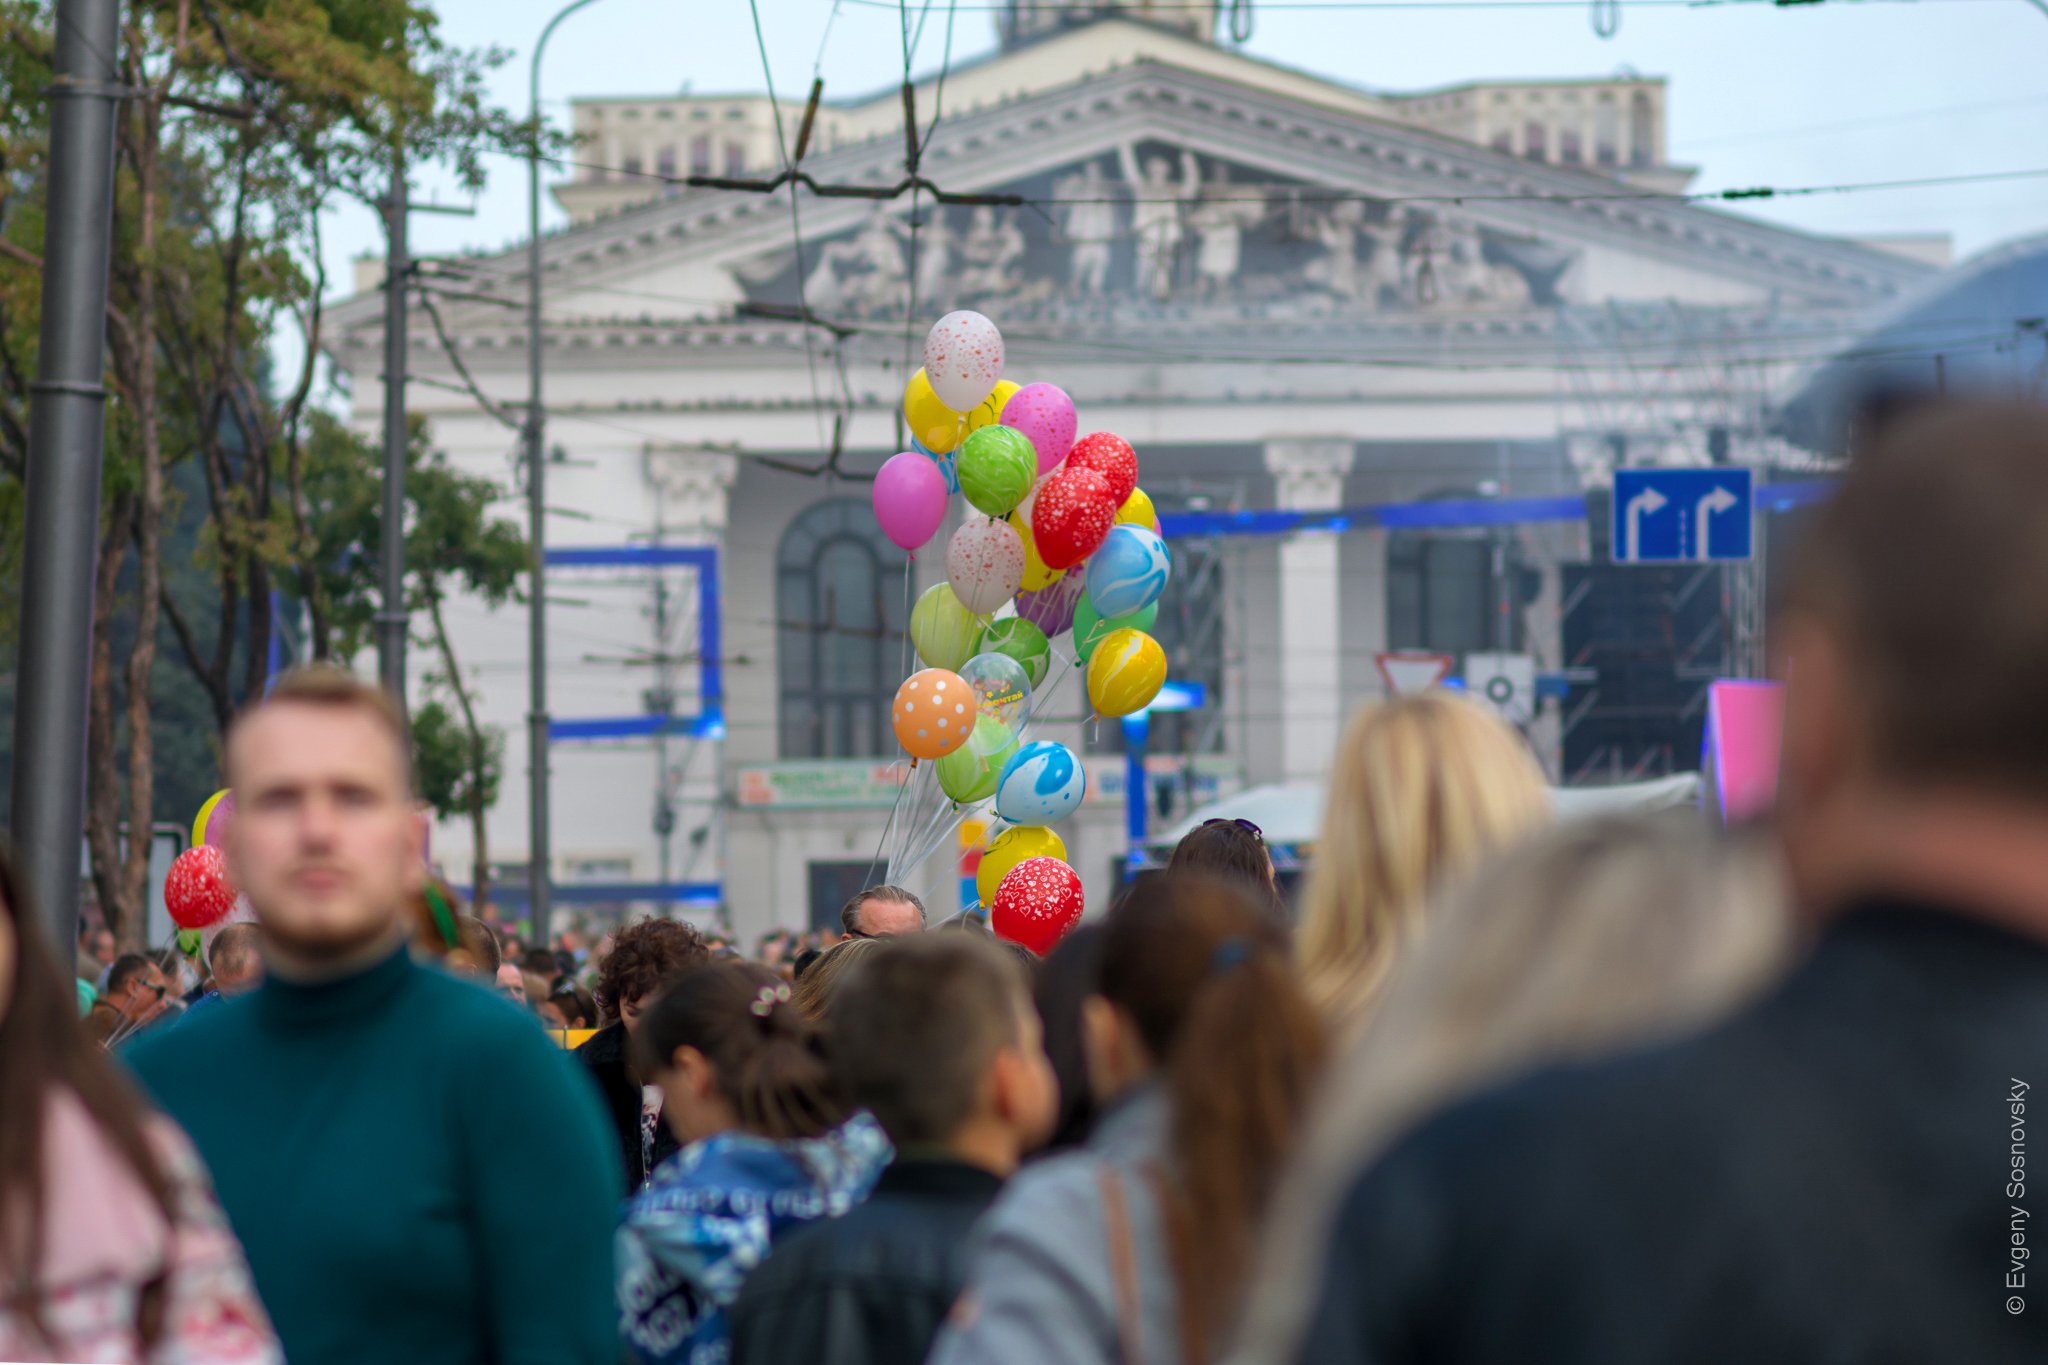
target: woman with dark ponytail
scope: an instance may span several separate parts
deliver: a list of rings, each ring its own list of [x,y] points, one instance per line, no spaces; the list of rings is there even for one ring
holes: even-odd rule
[[[628,1206],[619,1241],[619,1299],[626,1340],[641,1361],[701,1365],[726,1361],[729,1344],[726,1312],[748,1275],[788,1230],[819,1218],[838,1216],[863,1200],[893,1153],[879,1126],[864,1113],[848,1117],[808,1023],[791,1002],[790,989],[775,973],[754,964],[727,961],[696,967],[673,979],[641,1016],[634,1040],[636,1070],[663,1091],[663,1114],[683,1148],[660,1166]]]
[[[1030,1166],[1014,1180],[989,1217],[962,1308],[934,1350],[933,1365],[1170,1365],[1209,1365],[1222,1351],[1245,1284],[1254,1232],[1293,1143],[1325,1050],[1323,1024],[1299,986],[1284,929],[1269,910],[1234,884],[1170,874],[1144,882],[1104,920],[1096,991],[1082,1006],[1090,1085],[1103,1109],[1087,1145]]]

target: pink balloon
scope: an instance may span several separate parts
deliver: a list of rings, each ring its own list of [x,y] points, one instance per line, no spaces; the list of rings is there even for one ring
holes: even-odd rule
[[[946,478],[931,459],[915,452],[905,452],[893,456],[879,469],[873,489],[873,506],[879,525],[892,542],[907,551],[914,551],[929,542],[944,520],[947,503]]]
[[[205,830],[204,844],[212,846],[223,846],[228,825],[232,822],[235,812],[235,796],[230,790],[209,815]]]
[[[1039,474],[1047,474],[1063,460],[1074,444],[1078,427],[1077,413],[1073,401],[1064,391],[1049,383],[1035,383],[1025,387],[1010,398],[1001,415],[1001,424],[1020,431],[1030,439],[1037,454]]]

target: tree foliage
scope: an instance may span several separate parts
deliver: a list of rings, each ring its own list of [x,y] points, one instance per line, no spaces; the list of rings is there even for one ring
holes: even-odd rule
[[[148,840],[121,841],[122,827],[191,815],[164,805],[214,781],[190,771],[199,749],[182,729],[170,746],[179,767],[166,782],[158,727],[199,717],[207,749],[266,677],[280,598],[302,604],[316,656],[345,656],[330,620],[363,615],[361,581],[329,582],[314,523],[329,512],[307,486],[308,441],[320,434],[313,399],[322,332],[319,214],[341,199],[377,202],[400,165],[441,164],[476,186],[491,150],[526,150],[536,131],[488,103],[484,79],[505,54],[448,46],[431,10],[396,0],[128,0],[116,63],[127,96],[117,119],[114,257],[107,322],[109,402],[90,695],[88,841],[95,892],[110,925],[127,943],[139,942]],[[20,499],[38,335],[54,16],[50,0],[0,0],[0,653],[12,653],[19,593]],[[271,374],[273,344],[290,333],[304,361],[293,375]],[[345,448],[374,479],[369,453],[357,443]],[[180,665],[167,681],[159,657]]]

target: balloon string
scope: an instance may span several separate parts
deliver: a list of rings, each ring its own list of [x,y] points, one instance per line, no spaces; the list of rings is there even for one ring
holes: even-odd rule
[[[1020,733],[1032,723],[1050,702],[1054,693],[1076,666],[1075,661],[1059,656],[1056,670],[1046,684],[1035,691],[1032,705],[1019,729]]]
[[[925,775],[913,779],[917,788],[911,795],[908,811],[897,827],[895,840],[887,849],[889,869],[896,867],[912,836],[911,831],[921,828],[930,815],[930,803],[936,792],[942,799],[943,793],[938,790],[935,764],[926,766]]]
[[[912,642],[911,620],[913,614],[914,556],[906,556],[904,575],[904,618],[901,671],[907,679],[910,673]]]
[[[900,884],[901,879],[911,875],[925,863],[958,824],[963,810],[957,803],[946,801],[941,804],[907,844],[903,852],[891,863],[889,879],[892,884]]]
[[[910,786],[915,777],[915,766],[913,762],[913,769],[899,785],[898,795],[875,851],[864,881],[864,887],[872,885],[875,871],[881,863],[883,852],[887,845],[890,834],[896,823]]]

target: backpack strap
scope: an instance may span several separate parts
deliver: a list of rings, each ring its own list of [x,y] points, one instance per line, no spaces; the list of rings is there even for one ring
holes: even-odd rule
[[[1098,1178],[1102,1199],[1116,1317],[1118,1358],[1122,1365],[1141,1365],[1140,1330],[1141,1317],[1135,1240],[1132,1233],[1128,1198],[1122,1174],[1107,1164],[1098,1167]]]

